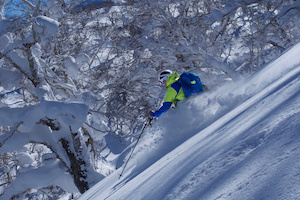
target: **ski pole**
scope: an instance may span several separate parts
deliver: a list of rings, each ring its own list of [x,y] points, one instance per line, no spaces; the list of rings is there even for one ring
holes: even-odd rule
[[[134,150],[137,145],[137,144],[139,141],[141,137],[141,136],[143,133],[148,124],[152,125],[151,124],[152,118],[148,118],[145,123],[139,136],[135,144],[135,145],[132,150],[129,157],[126,162],[121,173],[119,177],[119,179],[121,178],[124,171],[132,155]]]

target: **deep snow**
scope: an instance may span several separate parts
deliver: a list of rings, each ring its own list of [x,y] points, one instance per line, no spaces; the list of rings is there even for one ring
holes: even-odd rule
[[[101,181],[85,193],[79,197],[79,200],[92,199],[136,200],[185,199],[191,200],[196,199],[224,199],[228,200],[247,199],[293,200],[300,199],[300,100],[300,42],[284,54],[245,81],[225,86],[216,91],[199,96],[183,103],[160,118],[150,127],[144,133],[120,180],[118,180],[122,167]]]

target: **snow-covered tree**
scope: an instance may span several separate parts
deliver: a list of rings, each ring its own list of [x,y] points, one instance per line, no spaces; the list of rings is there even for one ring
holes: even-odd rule
[[[0,20],[3,20],[4,18],[4,8],[6,1],[7,0],[1,0],[0,3]]]
[[[54,37],[59,27],[59,22],[46,16],[39,16],[26,18],[26,16],[17,21],[20,23],[10,25],[11,29],[1,36],[1,67],[1,90],[5,99],[11,92],[16,93],[19,99],[15,105],[2,105],[1,112],[0,126],[9,130],[1,133],[0,146],[0,152],[7,156],[11,152],[16,152],[17,156],[17,162],[10,162],[16,165],[18,170],[13,172],[6,172],[6,178],[11,174],[15,174],[14,178],[8,178],[3,184],[7,188],[2,195],[3,198],[15,198],[30,194],[35,190],[39,190],[38,195],[45,189],[52,190],[51,188],[62,189],[62,191],[72,193],[82,193],[88,189],[90,184],[103,178],[100,174],[96,173],[93,164],[94,155],[88,139],[89,137],[82,126],[87,116],[88,106],[81,103],[70,103],[58,102],[59,98],[58,94],[53,92],[58,88],[66,92],[60,93],[66,95],[75,92],[76,88],[72,87],[69,81],[54,80],[54,74],[44,56],[50,55],[42,51],[46,48],[51,49]],[[49,151],[44,154],[39,164],[33,161],[24,163],[19,160],[25,160],[30,157],[27,150],[24,146],[29,144],[39,144]],[[42,176],[47,177],[52,177],[52,182],[45,178],[45,182],[40,181]],[[28,181],[30,184],[24,186],[23,181]],[[51,47],[46,47],[49,43]]]

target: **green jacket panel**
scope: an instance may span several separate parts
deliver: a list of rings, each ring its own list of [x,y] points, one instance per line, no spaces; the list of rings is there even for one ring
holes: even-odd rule
[[[165,102],[170,102],[176,105],[177,102],[185,98],[185,96],[183,90],[179,84],[180,83],[176,83],[175,82],[179,80],[179,76],[177,72],[174,72],[168,77],[167,82],[167,88],[166,95],[164,101]],[[173,84],[174,82],[175,84]]]

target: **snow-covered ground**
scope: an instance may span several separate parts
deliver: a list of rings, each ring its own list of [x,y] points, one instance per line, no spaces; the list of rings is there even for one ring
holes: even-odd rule
[[[214,92],[208,93],[187,101],[154,122],[152,127],[147,128],[124,172],[123,176],[119,179],[122,167],[101,181],[85,193],[79,197],[79,200],[92,199],[136,200],[185,199],[191,200],[196,199],[224,199],[229,200],[246,199],[295,200],[300,198],[300,84],[300,42],[284,54],[248,79],[234,85],[227,85]]]

